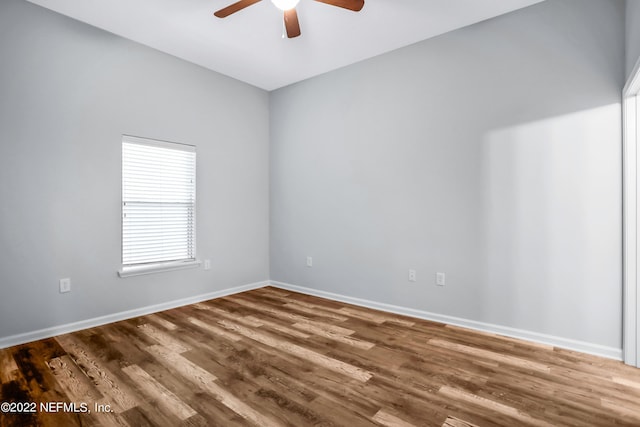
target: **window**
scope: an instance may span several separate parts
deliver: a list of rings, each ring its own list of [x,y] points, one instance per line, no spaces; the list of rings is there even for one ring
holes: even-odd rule
[[[196,155],[194,146],[127,136],[123,136],[122,145],[122,264],[121,277],[186,267],[196,266],[195,217],[195,179]]]

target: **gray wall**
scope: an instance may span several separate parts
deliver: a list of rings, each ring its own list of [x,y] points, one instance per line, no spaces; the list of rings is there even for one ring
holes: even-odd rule
[[[271,125],[271,279],[350,296],[613,347],[621,348],[621,166],[620,95],[624,72],[624,1],[548,1],[272,92],[270,99]],[[447,273],[447,286],[440,288],[434,284],[437,270]],[[418,282],[407,282],[407,269],[416,268]],[[306,255],[314,257],[314,267],[305,267]]]
[[[268,93],[19,0],[0,1],[0,280],[0,338],[268,279]],[[197,250],[199,258],[212,260],[212,270],[194,269],[123,279],[117,278],[120,260],[120,205],[121,137],[122,133],[194,144],[197,148],[197,211],[198,231]],[[58,294],[58,278],[71,277],[72,293]]]
[[[626,52],[625,59],[626,65],[625,74],[628,78],[633,68],[640,57],[640,1],[636,0],[626,0],[626,20],[625,24],[626,38]]]
[[[620,94],[624,72],[624,2],[554,0],[396,51],[269,94],[260,90],[82,24],[20,0],[2,0],[0,12],[0,338],[259,281],[272,279],[332,292],[620,348],[621,321],[620,232]],[[117,278],[120,259],[120,137],[123,133],[195,144],[198,148],[198,255],[213,260],[212,271],[188,270],[124,279]],[[59,277],[72,277],[72,293],[61,295],[57,289]],[[434,287],[435,271],[447,272],[447,287]],[[640,47],[627,44],[627,68]],[[418,282],[406,282],[407,268],[417,269]],[[306,255],[314,256],[314,268],[304,267]]]

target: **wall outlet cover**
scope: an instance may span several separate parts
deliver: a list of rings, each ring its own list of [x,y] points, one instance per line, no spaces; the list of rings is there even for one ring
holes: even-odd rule
[[[61,293],[65,293],[70,292],[71,288],[71,285],[70,278],[64,278],[59,280],[59,292]]]

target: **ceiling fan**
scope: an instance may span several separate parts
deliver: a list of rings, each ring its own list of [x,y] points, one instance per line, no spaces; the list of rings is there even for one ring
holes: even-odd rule
[[[301,35],[297,13],[295,8],[300,0],[271,0],[273,4],[284,12],[284,23],[288,38],[293,38]],[[215,12],[214,15],[219,18],[224,18],[262,0],[241,0]],[[316,1],[338,7],[354,11],[360,11],[364,5],[364,0],[314,0]]]

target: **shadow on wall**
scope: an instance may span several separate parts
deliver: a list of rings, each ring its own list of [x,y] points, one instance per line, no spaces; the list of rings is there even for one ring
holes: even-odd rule
[[[482,317],[492,323],[606,344],[619,347],[621,338],[608,336],[606,331],[621,330],[621,300],[622,296],[621,271],[621,104],[612,104],[605,106],[493,131],[485,135],[482,147],[483,209],[486,277],[482,282]]]

